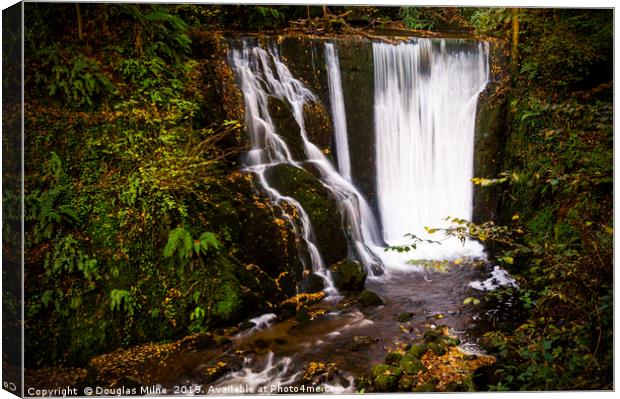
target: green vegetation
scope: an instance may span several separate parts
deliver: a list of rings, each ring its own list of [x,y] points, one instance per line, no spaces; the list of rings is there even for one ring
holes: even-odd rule
[[[150,5],[91,5],[31,4],[27,6],[26,159],[26,217],[26,313],[27,361],[30,367],[57,363],[82,365],[96,354],[143,342],[169,340],[239,320],[244,306],[261,307],[261,301],[247,300],[250,291],[261,292],[251,273],[232,255],[236,250],[233,237],[240,221],[231,205],[237,193],[227,190],[228,174],[241,147],[236,143],[242,126],[217,107],[204,104],[201,77],[215,68],[191,57],[190,26],[178,15],[197,12],[197,8]]]
[[[495,259],[519,281],[517,313],[513,322],[497,324],[495,329],[486,334],[486,345],[498,358],[493,382],[486,387],[492,390],[612,389],[613,337],[612,271],[613,263],[612,191],[613,187],[612,56],[612,14],[606,10],[482,9],[473,12],[469,21],[478,32],[511,40],[512,87],[509,113],[511,133],[505,145],[507,155],[503,163],[504,172],[494,178],[474,178],[473,182],[483,188],[500,187],[502,195],[498,224],[491,222],[477,224],[464,220],[452,219],[453,227],[442,232],[463,239],[470,237],[487,243],[494,251]],[[486,295],[490,302],[507,294],[501,290]],[[477,305],[474,298],[465,298],[466,303]]]

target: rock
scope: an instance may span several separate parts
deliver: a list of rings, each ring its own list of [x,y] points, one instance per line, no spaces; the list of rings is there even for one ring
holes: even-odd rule
[[[243,262],[251,266],[251,271],[260,281],[264,291],[268,295],[276,295],[281,292],[289,296],[295,295],[297,289],[296,284],[301,283],[303,265],[299,257],[300,249],[296,242],[296,237],[292,227],[282,215],[282,210],[272,205],[270,199],[265,195],[258,195],[255,191],[260,188],[255,176],[250,173],[235,172],[230,174],[227,179],[230,184],[230,190],[237,193],[236,200],[230,207],[231,211],[238,220],[238,227],[232,236],[237,238],[239,249],[235,255]],[[284,272],[286,276],[286,284],[277,284],[274,280],[280,278]],[[223,224],[230,225],[231,214],[220,218]],[[278,298],[265,298],[271,301],[278,301]],[[268,245],[257,245],[259,242]]]
[[[214,359],[205,366],[199,370],[195,377],[199,383],[206,384],[212,383],[227,373],[240,370],[243,366],[242,361],[236,357],[227,355],[219,358]]]
[[[306,278],[303,279],[302,284],[302,292],[309,293],[314,293],[321,292],[325,287],[325,283],[323,278],[313,273],[309,273]]]
[[[378,339],[367,336],[359,336],[355,335],[352,339],[350,346],[352,350],[357,350],[364,346],[370,345],[376,342],[378,342]]]
[[[371,371],[372,383],[377,392],[393,392],[397,391],[398,387],[398,381],[402,375],[402,371],[397,367],[384,364],[380,364],[373,366]]]
[[[314,386],[322,384],[329,381],[333,380],[335,376],[339,373],[336,363],[332,363],[316,362],[313,361],[308,363],[304,369],[304,372],[301,380],[303,384],[310,384]]]
[[[413,346],[410,348],[408,353],[413,356],[417,358],[421,358],[423,354],[427,352],[428,348],[429,347],[425,344],[419,344],[415,345],[411,345]]]
[[[218,348],[231,344],[232,342],[230,339],[224,336],[218,336],[215,340],[215,346]]]
[[[364,290],[360,295],[359,300],[362,305],[367,306],[376,306],[383,305],[384,303],[382,299],[375,293],[369,290]]]
[[[302,305],[297,310],[295,320],[301,322],[307,322],[311,320],[311,318],[307,307]]]
[[[410,391],[417,385],[418,381],[418,380],[417,376],[411,375],[404,375],[400,378],[398,387],[399,391],[406,391],[404,392]]]
[[[426,371],[426,367],[424,365],[421,360],[410,354],[406,354],[400,361],[400,367],[403,372],[407,374],[416,374],[421,371]]]
[[[305,123],[306,132],[309,140],[322,150],[329,149],[332,141],[333,124],[332,123],[329,114],[321,103],[313,102],[305,105],[303,110]]]
[[[414,388],[413,391],[416,392],[435,392],[436,390],[435,384],[432,383],[432,382],[428,382]]]
[[[291,197],[298,201],[308,215],[314,230],[317,246],[326,264],[333,264],[342,260],[348,256],[348,241],[341,225],[341,217],[336,200],[332,198],[327,188],[316,178],[306,170],[287,164],[280,164],[268,168],[265,174],[267,181],[279,192],[283,195]]]
[[[479,357],[475,354],[466,354],[463,356],[463,360],[468,361],[476,360]]]
[[[424,336],[424,341],[427,342],[433,342],[439,339],[442,335],[440,332],[432,330],[427,330],[429,331],[425,331]]]
[[[398,318],[397,318],[400,323],[404,323],[411,319],[412,318],[414,314],[411,312],[403,312],[398,315]]]
[[[428,344],[429,349],[438,356],[442,356],[447,353],[447,352],[443,345],[440,344],[442,343],[436,342],[432,342]]]
[[[366,278],[366,274],[363,269],[360,263],[348,260],[343,260],[330,266],[331,275],[335,285],[339,291],[352,292],[363,291]]]
[[[397,352],[389,352],[385,357],[385,363],[389,365],[396,366],[399,364],[403,356],[401,353]]]

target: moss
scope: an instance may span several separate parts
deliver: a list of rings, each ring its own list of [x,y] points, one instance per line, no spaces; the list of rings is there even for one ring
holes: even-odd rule
[[[400,361],[400,367],[403,372],[407,374],[416,374],[420,371],[426,371],[426,367],[424,365],[421,360],[410,354],[406,354]]]
[[[413,313],[411,312],[403,312],[399,314],[397,318],[398,322],[403,323],[407,322],[408,321],[413,317]]]
[[[442,356],[446,354],[447,352],[446,348],[440,343],[440,342],[436,341],[428,344],[429,349],[435,354],[438,356]]]
[[[409,354],[419,359],[420,358],[425,354],[429,347],[425,344],[415,344],[417,345],[412,345],[410,349],[409,350]]]
[[[344,260],[331,266],[330,267],[332,278],[336,287],[341,291],[345,291],[349,292],[360,291],[364,289],[364,285],[366,278],[366,274],[361,265],[357,262],[348,260]]]
[[[385,363],[389,365],[396,366],[399,364],[403,356],[401,353],[397,352],[390,352],[386,355],[385,359]]]
[[[269,168],[265,174],[269,183],[283,195],[296,199],[307,213],[313,228],[316,241],[320,252],[327,264],[333,264],[347,257],[348,251],[348,242],[340,224],[341,217],[339,213],[336,201],[330,195],[327,189],[311,174],[305,170],[291,165],[281,164]]]
[[[379,306],[384,304],[383,300],[375,293],[369,290],[365,290],[360,294],[359,301],[365,306]]]
[[[380,364],[373,366],[371,372],[372,380],[374,388],[379,392],[395,392],[398,388],[398,381],[402,375],[402,371],[397,367],[384,364]]]

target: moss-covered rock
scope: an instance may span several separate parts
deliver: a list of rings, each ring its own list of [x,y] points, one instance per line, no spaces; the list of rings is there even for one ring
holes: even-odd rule
[[[274,97],[269,97],[268,101],[269,111],[277,133],[286,143],[293,159],[297,161],[301,161],[307,158],[302,137],[300,133],[300,128],[293,115],[290,105]]]
[[[443,344],[439,341],[435,341],[428,344],[429,349],[436,355],[438,356],[442,356],[447,353],[447,351]]]
[[[442,336],[441,332],[434,330],[428,330],[426,331],[425,331],[423,336],[425,342],[432,342],[436,341]]]
[[[474,159],[474,177],[493,178],[501,172],[504,156],[504,147],[508,133],[508,102],[509,82],[506,78],[502,83],[489,83],[479,97],[477,107],[475,130]],[[500,185],[483,186],[475,185],[474,190],[474,203],[472,219],[476,223],[481,223],[490,220],[497,220],[499,193]]]
[[[302,282],[301,287],[302,292],[310,293],[314,293],[322,291],[325,287],[325,283],[323,278],[314,273],[308,273],[304,278]]]
[[[256,177],[252,174],[235,172],[228,176],[232,191],[237,192],[236,201],[233,205],[237,216],[238,248],[237,257],[245,263],[254,264],[270,278],[279,278],[282,272],[287,274],[296,285],[301,281],[303,266],[299,257],[300,248],[297,243],[293,229],[282,215],[282,210],[272,205],[268,196],[258,194],[260,187],[256,181]],[[294,290],[289,295],[294,294]]]
[[[385,363],[389,365],[396,366],[398,365],[403,357],[402,353],[396,352],[389,352],[385,357]]]
[[[402,371],[407,374],[416,374],[420,371],[426,371],[426,368],[420,359],[410,354],[406,354],[401,360],[399,365]]]
[[[423,344],[416,344],[411,346],[408,353],[413,356],[419,359],[420,358],[424,355],[428,349],[428,345],[421,343]]]
[[[402,375],[402,371],[397,367],[384,364],[379,364],[372,367],[371,374],[372,382],[374,387],[377,392],[393,392],[398,390],[398,381]]]
[[[329,267],[330,269],[333,281],[339,291],[354,292],[363,290],[366,278],[366,274],[360,263],[348,260],[343,260]]]
[[[407,322],[408,321],[413,317],[413,313],[411,312],[403,312],[399,314],[397,318],[398,322],[403,323]]]
[[[399,381],[398,388],[399,391],[406,392],[410,391],[417,385],[418,381],[417,377],[413,375],[408,375],[406,374],[401,377]]]
[[[341,226],[341,219],[335,199],[330,196],[328,190],[313,176],[307,171],[288,164],[280,164],[269,168],[265,174],[269,184],[277,190],[280,194],[291,197],[298,201],[306,212],[311,222],[318,248],[326,264],[333,264],[347,257],[348,251],[347,239]]]
[[[365,290],[360,294],[359,301],[360,303],[365,306],[379,306],[384,304],[383,300],[375,293],[369,290]]]

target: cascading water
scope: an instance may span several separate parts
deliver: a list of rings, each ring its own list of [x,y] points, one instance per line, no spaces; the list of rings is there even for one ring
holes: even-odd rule
[[[320,180],[336,199],[351,244],[352,256],[357,257],[371,275],[381,271],[381,260],[372,250],[380,246],[381,240],[378,227],[371,209],[367,202],[353,185],[339,174],[321,150],[307,138],[303,113],[304,105],[317,99],[299,80],[293,77],[275,49],[267,51],[259,47],[249,48],[244,41],[244,50],[232,50],[231,58],[234,68],[240,80],[246,108],[246,121],[250,137],[251,147],[246,160],[247,169],[258,175],[261,184],[274,202],[287,201],[297,208],[302,224],[301,233],[310,253],[313,271],[325,279],[328,295],[337,293],[328,271],[313,239],[312,227],[307,214],[295,199],[288,197],[284,197],[269,185],[264,175],[266,168],[283,162],[301,168],[300,164],[292,159],[290,151],[286,143],[277,133],[269,113],[268,98],[272,96],[289,104],[298,127],[307,161],[311,162],[320,175]],[[335,111],[339,118],[344,118],[344,107]],[[294,225],[292,216],[289,221]]]
[[[326,59],[332,116],[334,127],[335,143],[338,169],[340,173],[347,181],[351,182],[351,171],[349,153],[348,139],[344,99],[342,88],[338,55],[333,43],[325,43],[325,51]]]
[[[448,226],[445,218],[449,216],[470,220],[473,206],[473,187],[470,180],[473,176],[474,129],[478,95],[484,88],[489,78],[488,44],[453,40],[419,39],[397,45],[373,43],[375,90],[375,121],[377,188],[384,240],[391,245],[409,243],[404,234],[411,233],[421,238],[437,240],[437,235],[428,235],[423,227],[439,228]],[[483,248],[479,243],[470,241],[464,247],[455,239],[450,239],[438,244],[419,245],[414,257],[431,259],[452,259],[462,256],[483,256]]]

